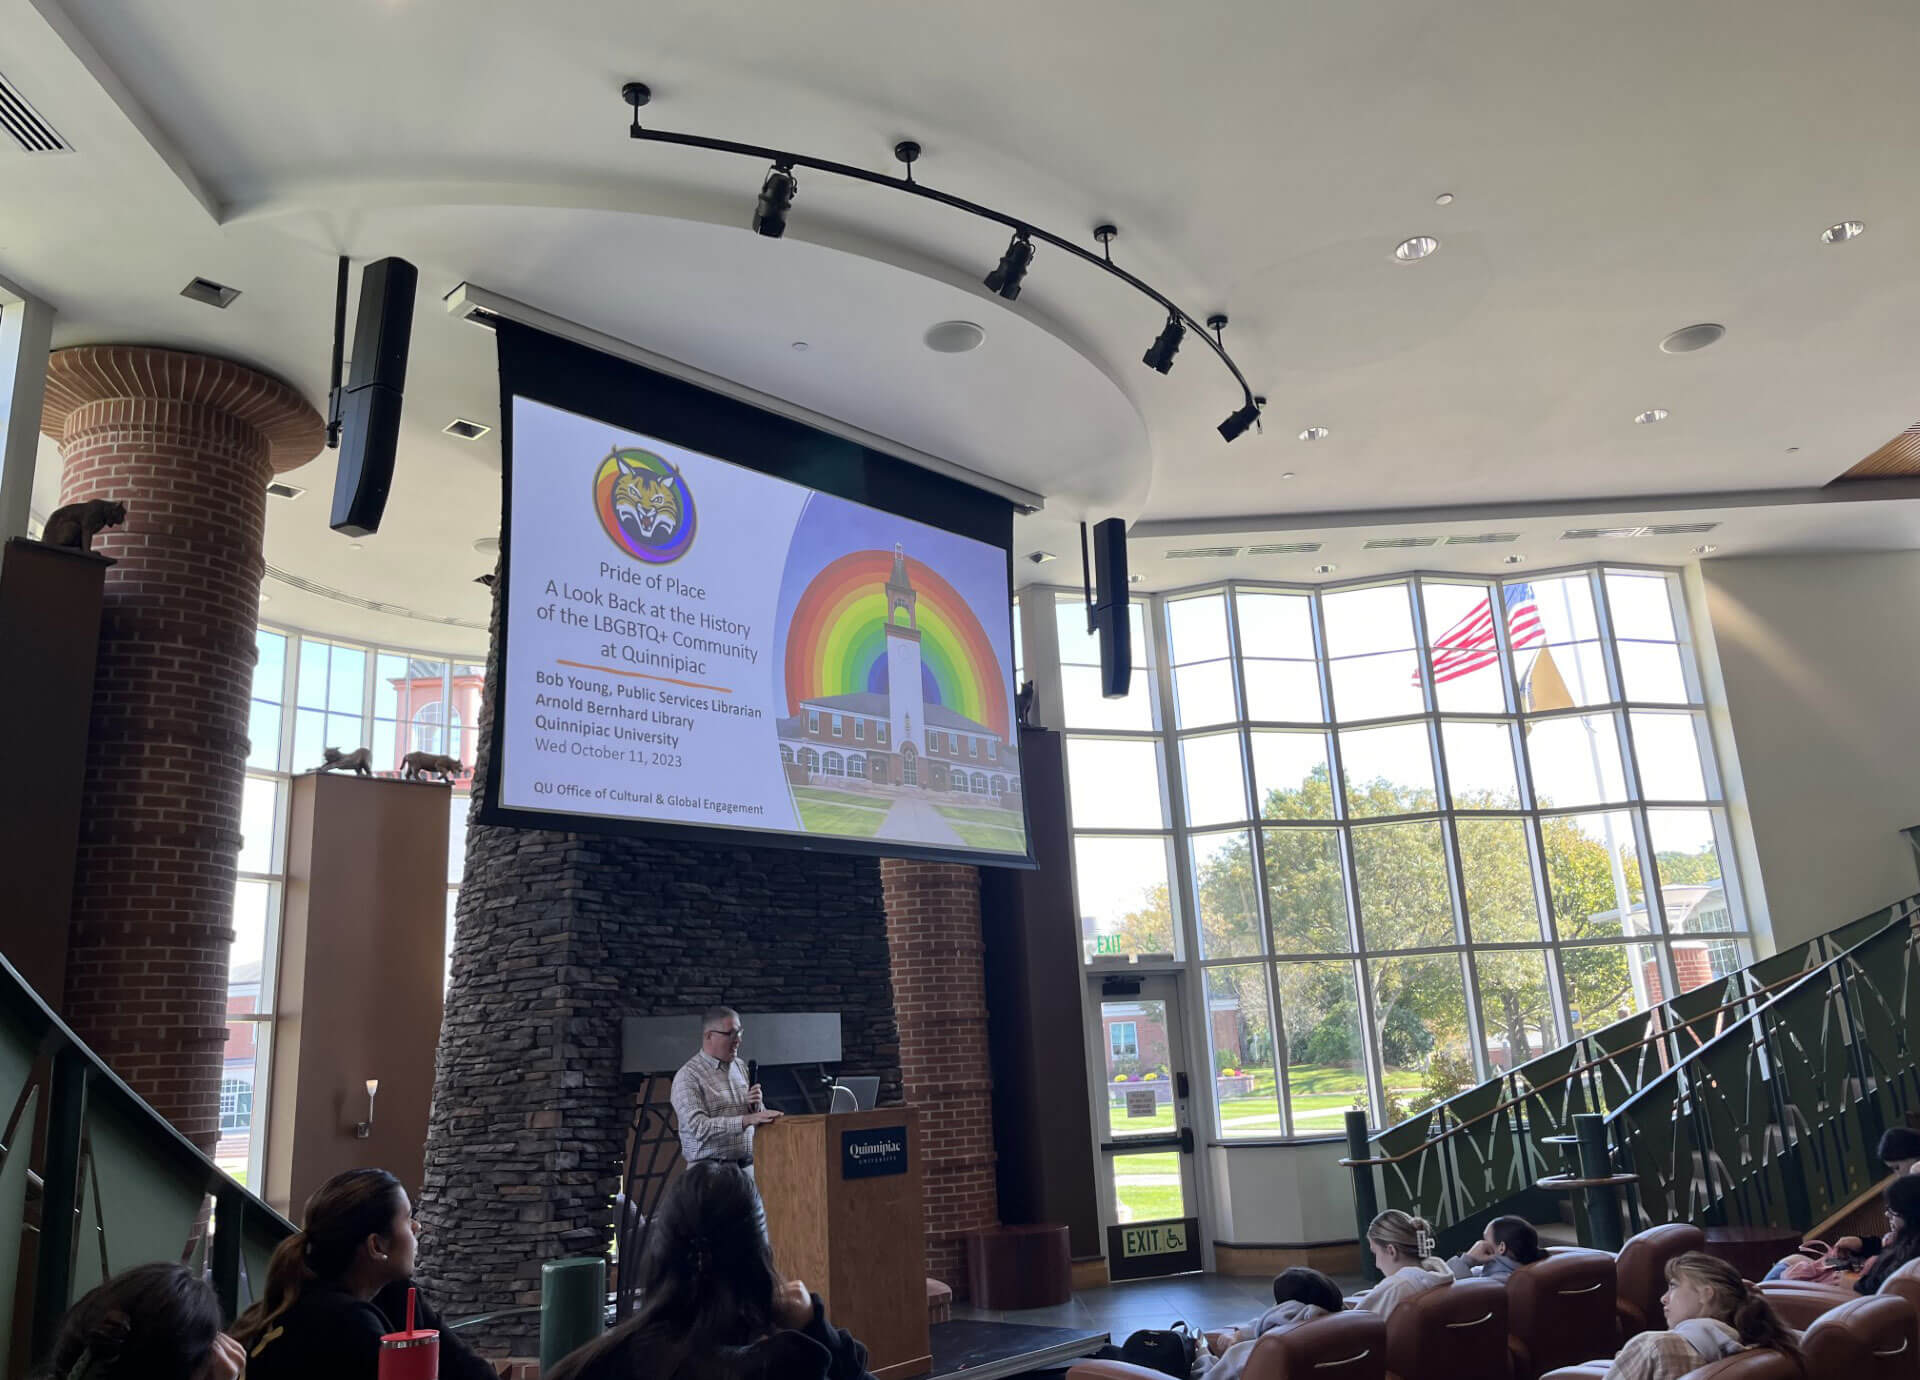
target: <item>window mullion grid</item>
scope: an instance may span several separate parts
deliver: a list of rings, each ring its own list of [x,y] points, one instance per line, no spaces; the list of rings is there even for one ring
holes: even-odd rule
[[[1480,1012],[1476,965],[1473,959],[1464,880],[1464,866],[1452,809],[1452,797],[1439,726],[1436,682],[1424,609],[1424,585],[1419,578],[1408,580],[1416,658],[1421,670],[1422,693],[1427,712],[1425,722],[1436,786],[1449,895],[1454,911],[1456,941],[1465,950],[1464,993],[1471,1061],[1478,1081],[1488,1078],[1484,1021]],[[1492,615],[1492,602],[1501,598],[1498,586],[1490,584],[1486,589]]]
[[[1192,855],[1186,822],[1184,764],[1174,723],[1171,658],[1164,654],[1151,656],[1150,674],[1157,693],[1159,713],[1154,735],[1161,743],[1160,783],[1164,820],[1172,835],[1174,875],[1169,893],[1178,908],[1174,920],[1176,951],[1190,988],[1201,952],[1197,893],[1192,878]],[[1145,624],[1155,650],[1163,652],[1168,646],[1163,597],[1145,599]]]
[[[1677,968],[1673,960],[1671,939],[1645,805],[1630,714],[1618,707],[1612,711],[1616,719],[1625,792],[1628,801],[1646,902],[1648,942],[1653,945],[1664,991],[1669,999],[1678,995]],[[1588,574],[1595,608],[1604,671],[1611,701],[1618,706],[1624,701],[1624,683],[1618,664],[1616,640],[1604,570],[1598,568]],[[1624,896],[1621,900],[1623,933],[1628,910]]]

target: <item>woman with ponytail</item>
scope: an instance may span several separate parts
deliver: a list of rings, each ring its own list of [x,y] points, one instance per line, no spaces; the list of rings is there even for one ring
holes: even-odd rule
[[[1354,1306],[1386,1317],[1401,1301],[1434,1288],[1453,1284],[1454,1276],[1446,1262],[1434,1256],[1433,1232],[1426,1219],[1412,1216],[1394,1208],[1378,1214],[1368,1228],[1367,1239],[1375,1264],[1385,1278]]]
[[[573,1353],[546,1372],[546,1380],[867,1380],[865,1346],[826,1320],[822,1303],[801,1281],[781,1282],[759,1223],[759,1200],[753,1181],[733,1162],[709,1159],[693,1162],[668,1188],[649,1225],[639,1263],[641,1309],[629,1322]]]
[[[276,1248],[260,1298],[236,1322],[231,1332],[247,1351],[249,1380],[377,1380],[381,1336],[405,1328],[407,1293],[417,1251],[411,1204],[398,1179],[383,1170],[361,1169],[338,1175],[321,1186],[306,1203],[304,1227]],[[440,1341],[440,1373],[444,1380],[494,1380],[495,1370],[444,1329]],[[439,1330],[441,1325],[423,1297],[418,1300],[416,1327]]]
[[[179,1264],[157,1263],[132,1268],[90,1291],[66,1314],[48,1360],[33,1373],[37,1380],[233,1380],[243,1374],[246,1356],[236,1340],[220,1333],[221,1312],[213,1289]]]
[[[1752,1349],[1771,1349],[1788,1356],[1806,1373],[1796,1335],[1782,1322],[1764,1296],[1744,1280],[1734,1266],[1700,1252],[1689,1252],[1670,1261],[1665,1271],[1669,1287],[1662,1300],[1669,1330],[1643,1332],[1623,1346],[1606,1373],[1606,1380],[1676,1380],[1726,1355]]]

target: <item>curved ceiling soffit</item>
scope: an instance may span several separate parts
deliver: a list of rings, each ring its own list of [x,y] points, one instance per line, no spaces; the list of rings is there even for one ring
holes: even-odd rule
[[[606,212],[740,228],[742,200],[737,193],[673,182],[640,183],[589,178],[547,180],[460,178],[456,179],[319,179],[291,181],[223,207],[222,226],[271,228],[331,255],[356,248],[362,220],[378,212],[474,207]],[[1144,462],[1126,494],[1125,510],[1142,508],[1153,481],[1153,438],[1128,377],[1086,334],[1056,316],[1029,306],[1017,308],[982,288],[977,262],[960,265],[830,213],[789,224],[785,237],[867,260],[962,291],[985,309],[1005,313],[1046,333],[1097,371],[1124,402],[1142,437]],[[1074,506],[1074,495],[1058,495],[1067,511]],[[1089,272],[1088,281],[1097,288],[1099,275]]]

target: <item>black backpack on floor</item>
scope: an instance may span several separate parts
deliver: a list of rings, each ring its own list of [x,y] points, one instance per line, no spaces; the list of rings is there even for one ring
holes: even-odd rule
[[[1159,1371],[1178,1380],[1190,1380],[1198,1341],[1183,1322],[1176,1322],[1171,1329],[1147,1329],[1136,1331],[1127,1338],[1121,1349],[1120,1359],[1128,1363]]]

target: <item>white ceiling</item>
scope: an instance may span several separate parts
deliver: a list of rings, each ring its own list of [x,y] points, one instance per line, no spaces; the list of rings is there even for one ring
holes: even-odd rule
[[[438,434],[452,416],[498,420],[490,338],[438,311],[437,297],[464,279],[1047,495],[1048,511],[1019,525],[1020,548],[1072,552],[1081,515],[1161,521],[1608,498],[1628,517],[1651,495],[1820,485],[1916,419],[1911,362],[1920,352],[1920,189],[1910,175],[1920,17],[1908,3],[1715,3],[1355,0],[1166,6],[1135,0],[978,0],[966,5],[616,3],[612,0],[340,0],[314,6],[223,0],[0,0],[0,69],[76,147],[68,156],[0,155],[0,272],[56,305],[56,343],[146,340],[255,361],[324,402],[335,254],[408,256],[422,268],[401,462],[385,526],[358,551],[326,529],[330,456],[289,477],[312,492],[272,510],[269,563],[357,598],[482,625],[487,605],[472,542],[498,527],[497,449]],[[1116,220],[1116,257],[1197,313],[1229,311],[1228,343],[1269,405],[1266,433],[1225,446],[1212,428],[1239,402],[1230,379],[1193,340],[1164,379],[1138,362],[1161,323],[1151,303],[1043,246],[1017,305],[978,286],[1006,242],[996,227],[879,190],[805,174],[783,242],[744,230],[763,167],[742,159],[628,141],[618,85],[628,77],[653,83],[649,124],[784,146],[889,172],[896,138],[923,142],[922,179],[1074,236]],[[1914,544],[1906,504],[1731,510],[1714,540],[1727,552]],[[473,650],[481,631],[366,609],[269,581],[272,619],[435,649]],[[918,336],[948,316],[982,323],[988,343],[968,357],[933,356]],[[1661,355],[1660,337],[1701,319],[1726,323],[1726,340],[1695,356]],[[196,273],[243,289],[224,314],[176,295]],[[1431,568],[1488,555],[1445,546],[1364,559]],[[1442,240],[1432,259],[1397,265],[1392,246],[1416,232]],[[1528,560],[1577,560],[1540,519]],[[1860,240],[1829,248],[1818,231],[1848,217],[1868,224]],[[1135,564],[1164,588],[1161,547],[1140,540]],[[1298,561],[1273,560],[1231,572],[1295,579]],[[1672,412],[1658,427],[1631,423],[1650,406]]]

